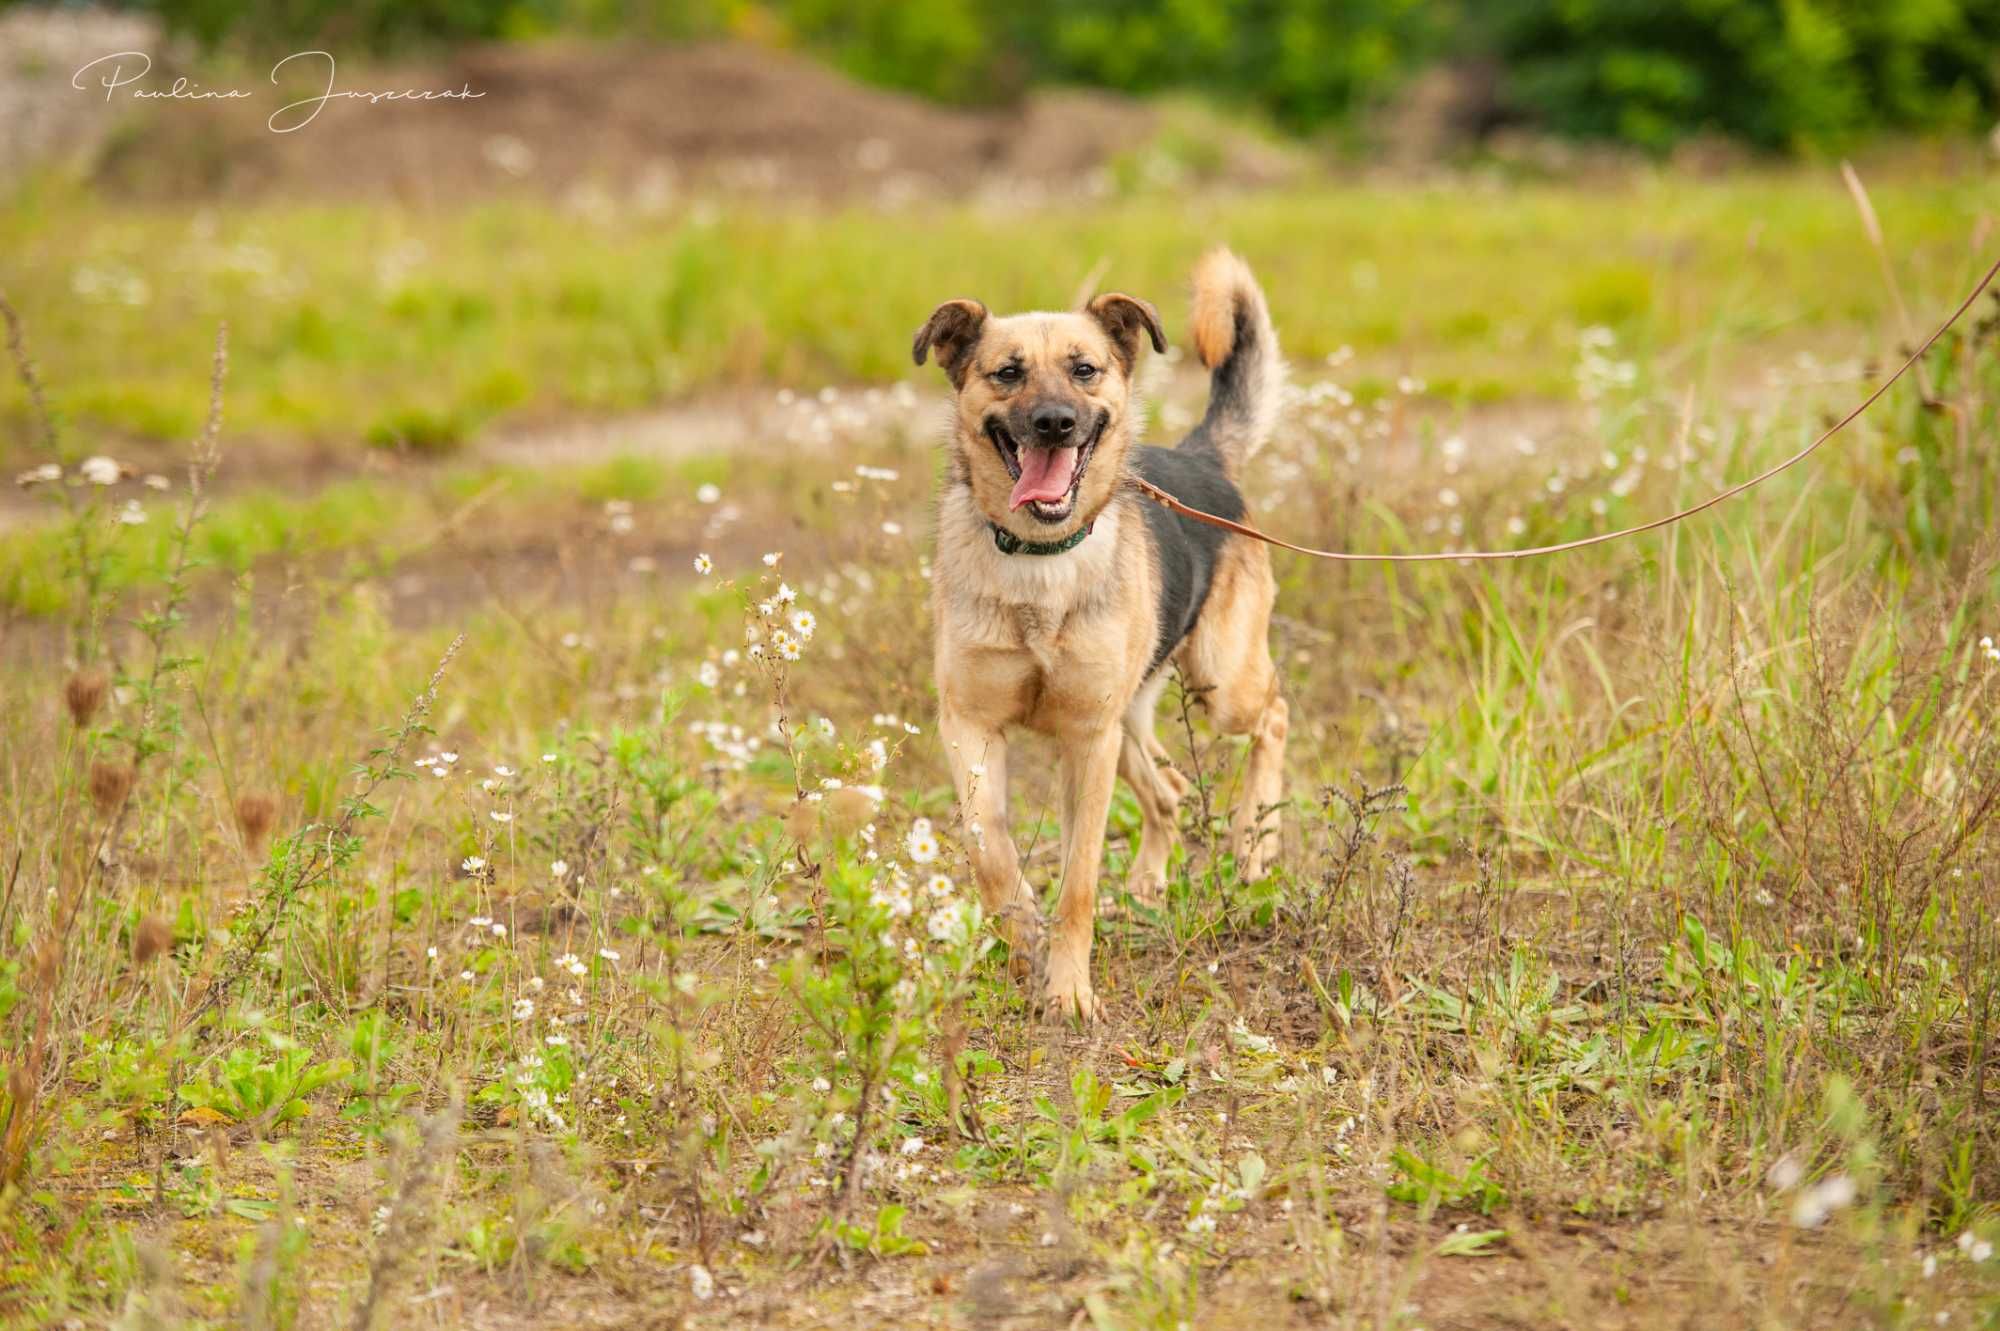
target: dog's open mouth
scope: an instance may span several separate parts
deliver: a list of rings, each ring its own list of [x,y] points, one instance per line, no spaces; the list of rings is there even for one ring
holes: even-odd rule
[[[985,429],[1015,484],[1009,498],[1010,511],[1026,508],[1031,516],[1044,523],[1059,523],[1069,518],[1074,509],[1079,486],[1109,417],[1100,416],[1089,437],[1080,444],[1056,448],[1020,445],[999,419],[990,419]]]

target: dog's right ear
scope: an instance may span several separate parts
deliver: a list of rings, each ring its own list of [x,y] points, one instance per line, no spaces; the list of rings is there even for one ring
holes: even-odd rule
[[[912,348],[914,362],[921,367],[931,349],[935,349],[937,362],[947,373],[955,387],[962,386],[969,353],[977,343],[989,311],[979,301],[959,299],[941,303],[917,333]]]

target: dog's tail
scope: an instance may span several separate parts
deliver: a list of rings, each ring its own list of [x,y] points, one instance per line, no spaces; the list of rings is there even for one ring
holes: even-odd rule
[[[1195,268],[1191,326],[1199,360],[1211,371],[1211,396],[1205,417],[1186,442],[1190,447],[1205,443],[1217,451],[1230,478],[1239,478],[1244,463],[1267,441],[1275,425],[1287,372],[1263,293],[1245,261],[1224,247],[1206,253]]]

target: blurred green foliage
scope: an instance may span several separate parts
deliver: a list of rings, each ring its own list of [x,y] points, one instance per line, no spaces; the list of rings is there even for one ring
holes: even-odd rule
[[[1289,129],[1307,131],[1338,124],[1387,99],[1418,69],[1444,60],[1494,70],[1492,115],[1579,137],[1609,138],[1660,151],[1693,134],[1722,134],[1776,151],[1826,146],[1879,129],[1960,131],[1983,127],[2000,105],[2000,0],[1204,0],[1098,0],[1085,6],[1044,0],[426,0],[138,0],[176,29],[206,43],[260,48],[311,41],[385,52],[430,42],[525,37],[554,32],[675,37],[730,35],[805,48],[866,81],[962,103],[1002,103],[1032,83],[1063,82],[1141,93],[1188,88],[1257,110]]]

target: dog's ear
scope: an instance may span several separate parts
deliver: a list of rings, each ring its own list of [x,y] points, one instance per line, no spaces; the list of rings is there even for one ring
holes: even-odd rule
[[[1148,301],[1116,292],[1098,295],[1088,303],[1085,311],[1102,326],[1117,348],[1123,368],[1129,372],[1137,358],[1141,333],[1148,335],[1153,349],[1157,354],[1167,351],[1167,343],[1157,309]]]
[[[914,362],[921,367],[931,349],[935,349],[937,362],[946,372],[955,386],[962,386],[966,361],[971,350],[977,343],[989,311],[980,302],[968,299],[958,299],[941,303],[915,335],[912,350]]]

